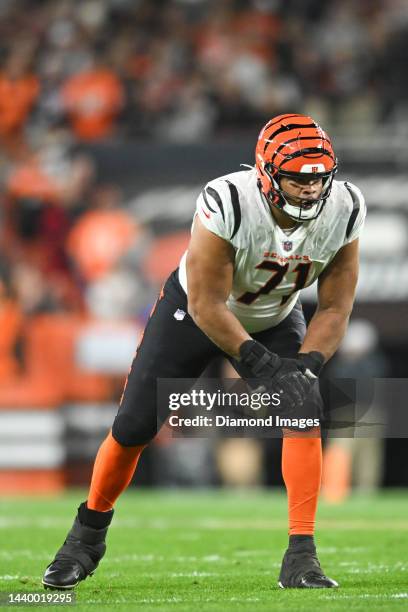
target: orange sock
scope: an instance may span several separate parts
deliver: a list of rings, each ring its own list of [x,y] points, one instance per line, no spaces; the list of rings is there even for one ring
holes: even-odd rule
[[[90,509],[98,511],[108,511],[112,508],[116,500],[129,484],[132,478],[142,451],[145,447],[145,445],[131,447],[125,447],[121,445],[115,440],[110,432],[100,447],[95,460],[87,506]]]
[[[315,428],[303,434],[284,429],[284,435],[282,453],[282,474],[286,486],[288,498],[289,526],[289,535],[313,535],[314,531],[318,497],[321,483],[322,465],[322,448],[319,428]]]

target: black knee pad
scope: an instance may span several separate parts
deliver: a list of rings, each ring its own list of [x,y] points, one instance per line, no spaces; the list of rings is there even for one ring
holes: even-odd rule
[[[112,434],[115,440],[120,444],[127,447],[148,444],[155,436],[158,430],[157,419],[147,418],[146,417],[142,418],[137,415],[129,415],[125,413],[118,413],[114,421],[112,428]]]

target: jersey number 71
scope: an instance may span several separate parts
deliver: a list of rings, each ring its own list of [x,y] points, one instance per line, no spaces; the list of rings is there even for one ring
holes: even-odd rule
[[[253,303],[260,295],[268,294],[273,290],[277,288],[287,272],[290,264],[281,265],[276,262],[265,260],[256,266],[257,269],[271,270],[272,274],[268,281],[256,292],[246,292],[239,297],[237,301],[249,305]],[[293,289],[288,295],[282,297],[281,305],[285,304],[292,294],[304,288],[312,262],[300,263],[294,268],[293,272],[296,273],[296,277]]]

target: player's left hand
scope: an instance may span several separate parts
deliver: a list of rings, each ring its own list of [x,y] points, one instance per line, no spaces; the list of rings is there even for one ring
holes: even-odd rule
[[[301,362],[306,369],[306,373],[310,376],[316,378],[319,376],[324,364],[324,358],[323,354],[317,351],[313,351],[308,353],[299,353],[298,356],[297,361]]]
[[[304,412],[303,408],[317,377],[306,367],[301,359],[281,358],[281,367],[275,375],[272,383],[273,391],[279,394],[280,400],[280,407],[279,411],[282,416],[292,418],[300,418],[304,416]]]
[[[314,405],[307,401],[319,375],[324,363],[324,358],[322,354],[316,351],[309,353],[298,354],[297,359],[281,358],[282,365],[275,377],[275,385],[277,384],[279,388],[277,390],[280,396],[282,416],[293,418],[307,418],[315,416],[315,410]]]
[[[292,417],[303,417],[303,409],[319,370],[318,364],[323,364],[323,356],[319,353],[298,354],[297,358],[282,358],[271,352],[262,344],[254,340],[244,341],[240,348],[241,360],[236,364],[237,370],[246,381],[253,391],[258,393],[267,392],[271,394],[276,393],[280,396],[281,404],[280,412],[282,416]]]

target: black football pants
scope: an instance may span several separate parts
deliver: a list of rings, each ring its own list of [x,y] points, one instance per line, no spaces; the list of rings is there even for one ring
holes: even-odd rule
[[[234,365],[234,360],[229,356],[224,354],[198,327],[187,312],[187,297],[178,280],[178,269],[171,274],[166,283],[147,324],[129,373],[117,415],[113,424],[112,433],[117,442],[124,446],[134,446],[148,443],[156,434],[158,429],[157,406],[157,378],[182,378],[197,379],[213,358],[223,355]],[[253,338],[264,344],[267,348],[283,357],[293,357],[298,353],[306,331],[306,323],[299,301],[289,315],[277,326],[252,334]],[[173,315],[179,310],[177,318]]]

